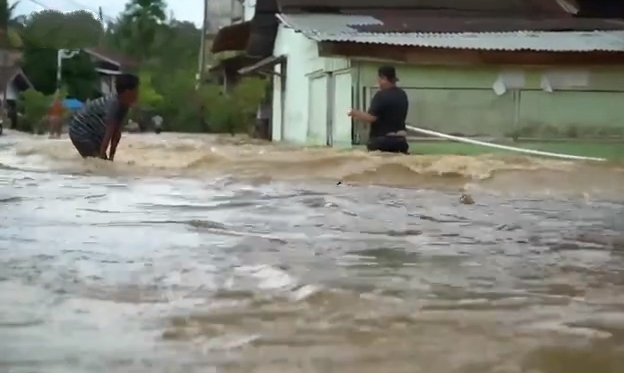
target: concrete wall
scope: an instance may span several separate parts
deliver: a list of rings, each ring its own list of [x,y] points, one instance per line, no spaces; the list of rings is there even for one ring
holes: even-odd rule
[[[491,67],[445,67],[404,65],[396,64],[397,73],[400,78],[400,84],[410,96],[410,109],[407,121],[414,125],[446,133],[467,135],[510,136],[514,134],[524,137],[580,137],[616,135],[624,137],[624,68],[551,68],[547,69],[529,68],[514,69]],[[378,64],[370,62],[361,62],[359,73],[354,68],[354,77],[359,76],[359,83],[362,90],[360,105],[365,108],[376,90],[375,85]],[[494,86],[506,86],[505,92],[499,95],[495,92]]]
[[[286,56],[286,72],[281,71],[284,65],[277,66],[276,71],[285,77],[285,92],[282,92],[282,77],[276,76],[274,81],[272,131],[274,141],[286,141],[300,144],[317,145],[351,146],[351,120],[345,115],[351,104],[351,72],[348,60],[340,58],[329,58],[319,57],[317,43],[294,31],[281,25],[278,30],[274,50],[274,56]]]
[[[99,74],[100,86],[100,91],[104,94],[109,94],[114,92],[115,76],[111,75],[103,74]]]
[[[255,13],[256,4],[256,0],[243,0],[243,20],[245,21],[249,21],[254,17]]]
[[[7,85],[6,89],[7,99],[8,100],[16,100],[18,99],[20,94],[19,90],[13,81],[12,79]],[[4,94],[5,92],[3,87],[0,93],[0,101],[4,101]]]

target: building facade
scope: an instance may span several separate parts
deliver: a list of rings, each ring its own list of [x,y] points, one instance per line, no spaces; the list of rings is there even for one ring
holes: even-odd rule
[[[347,111],[352,105],[352,71],[349,59],[338,57],[323,57],[319,56],[317,43],[292,29],[280,24],[277,34],[273,55],[285,58],[285,63],[276,65],[273,86],[273,97],[272,140],[314,145],[351,146],[351,119],[347,117]]]
[[[445,0],[450,5],[459,4],[456,10],[423,10],[402,0],[385,0],[396,9],[337,9],[331,12],[309,5],[317,0],[258,0],[247,31],[225,30],[221,50],[237,50],[262,60],[238,72],[247,73],[262,71],[272,78],[273,94],[272,140],[311,145],[349,146],[367,141],[367,127],[362,123],[354,123],[346,114],[349,107],[366,110],[376,90],[376,70],[382,64],[394,64],[410,100],[407,124],[445,133],[466,136],[511,137],[624,137],[624,111],[618,103],[624,98],[624,21],[595,18],[580,18],[574,15],[580,11],[565,1],[545,0],[538,7],[531,1],[500,1],[487,10],[484,2]],[[353,3],[342,1],[342,7],[354,7]]]

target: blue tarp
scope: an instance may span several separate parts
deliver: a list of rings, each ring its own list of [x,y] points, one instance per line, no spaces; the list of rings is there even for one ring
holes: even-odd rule
[[[65,107],[71,110],[76,110],[81,109],[84,105],[82,102],[76,99],[72,98],[68,98],[63,100],[63,103]]]

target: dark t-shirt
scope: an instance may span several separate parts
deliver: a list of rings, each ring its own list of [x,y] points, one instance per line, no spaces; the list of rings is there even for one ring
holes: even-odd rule
[[[377,92],[372,99],[368,113],[376,117],[378,119],[370,125],[370,138],[382,136],[392,132],[405,131],[406,127],[405,122],[409,105],[407,94],[400,88],[395,86],[390,88],[384,89]]]

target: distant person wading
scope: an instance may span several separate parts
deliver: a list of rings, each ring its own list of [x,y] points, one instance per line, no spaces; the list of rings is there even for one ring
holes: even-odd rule
[[[63,120],[63,116],[65,112],[65,108],[60,97],[60,93],[57,91],[54,96],[53,102],[48,112],[48,119],[50,139],[54,137],[60,138],[62,132]]]
[[[399,81],[397,80],[395,68],[391,66],[383,66],[378,69],[378,84],[380,89],[374,96],[371,102],[368,112],[350,109],[348,115],[358,120],[370,123],[370,128],[369,141],[366,148],[370,151],[377,151],[408,154],[409,147],[406,137],[406,126],[405,122],[409,105],[407,94],[395,84]]]

